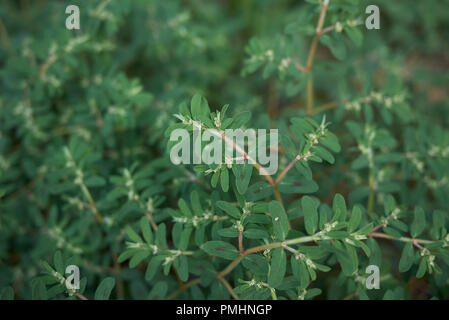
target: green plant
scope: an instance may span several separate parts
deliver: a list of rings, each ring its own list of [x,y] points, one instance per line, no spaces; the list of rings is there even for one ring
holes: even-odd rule
[[[447,75],[429,67],[429,52],[446,51],[447,16],[440,1],[428,1],[439,15],[428,18],[418,6],[409,14],[422,20],[417,38],[406,32],[414,19],[400,15],[410,6],[405,2],[377,1],[382,13],[382,30],[367,31],[364,25],[366,1],[338,0],[230,2],[192,1],[105,1],[73,2],[80,6],[82,28],[77,32],[64,29],[64,9],[70,1],[50,1],[25,7],[11,0],[1,4],[0,181],[0,297],[31,299],[177,299],[392,299],[445,298],[449,297],[448,206],[449,149]],[[176,129],[187,129],[192,135],[192,126],[216,130],[225,146],[234,148],[245,164],[175,165],[170,160],[170,134]],[[225,129],[279,129],[279,172],[265,176],[263,166],[223,135]],[[67,289],[66,266],[80,266],[80,289]],[[366,288],[367,268],[370,264],[380,268],[380,290]],[[438,56],[437,63],[447,67],[448,57]],[[410,43],[416,43],[417,59],[409,51]],[[269,9],[271,20],[259,14]],[[417,280],[425,289],[417,293]]]

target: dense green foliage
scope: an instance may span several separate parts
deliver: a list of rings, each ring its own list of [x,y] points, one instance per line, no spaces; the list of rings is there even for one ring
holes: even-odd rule
[[[161,299],[165,298],[204,299],[424,299],[449,297],[449,91],[449,13],[445,1],[375,0],[381,13],[381,30],[365,29],[367,1],[350,0],[308,1],[241,0],[225,1],[192,0],[4,1],[0,3],[0,297],[24,299]],[[277,128],[280,134],[279,171],[273,176],[261,176],[253,165],[174,165],[170,160],[169,133],[176,128],[188,128],[201,121],[204,128]],[[65,29],[65,7],[70,4],[80,5],[81,30]],[[79,265],[82,285],[78,291],[65,288],[65,266]],[[380,267],[380,289],[366,289],[367,265]]]

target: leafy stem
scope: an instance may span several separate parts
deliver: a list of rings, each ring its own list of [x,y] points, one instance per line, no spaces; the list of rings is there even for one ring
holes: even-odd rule
[[[287,250],[293,250],[287,245],[291,245],[316,241],[321,240],[333,240],[329,237],[316,234],[313,235],[295,238],[284,241],[257,246],[244,251],[225,268],[221,272],[217,273],[217,278],[223,283],[234,299],[239,299],[228,282],[223,278],[232,271],[242,260],[246,256],[250,254],[270,249],[281,247],[285,248]],[[428,244],[438,242],[436,241],[403,237],[395,237],[384,233],[374,232],[382,226],[380,225],[373,228],[371,232],[366,235],[375,238],[381,238],[405,242],[410,242],[416,246],[421,246],[418,244]],[[183,285],[177,290],[166,298],[170,300],[176,298],[178,294],[192,286],[201,283],[199,278],[190,281]],[[275,292],[271,290],[273,300],[277,299]],[[352,298],[351,295],[348,299]]]
[[[320,240],[332,240],[328,237],[319,236],[319,238],[316,233],[315,235],[301,237],[288,240],[281,242],[277,242],[269,244],[259,246],[249,249],[245,251],[238,257],[233,261],[222,271],[218,275],[219,277],[223,277],[231,272],[241,261],[245,256],[254,253],[265,250],[270,249],[281,247],[286,247],[289,245],[304,243]],[[368,236],[376,238],[381,238],[406,242],[427,244],[436,242],[436,241],[420,239],[416,239],[404,237],[394,237],[390,235],[383,233],[373,232],[369,232]]]
[[[103,223],[103,218],[101,214],[97,208],[95,203],[88,189],[83,182],[80,186],[81,189],[86,198],[88,199],[90,207],[95,216],[96,220],[100,223]]]
[[[157,224],[155,223],[151,212],[147,212],[146,215],[147,218],[153,230],[156,231],[157,229]]]
[[[218,273],[218,276],[224,276],[230,273],[240,262],[244,257],[250,254],[265,250],[270,249],[281,247],[290,244],[290,245],[314,241],[317,239],[315,235],[310,236],[306,236],[288,240],[281,242],[277,242],[269,244],[259,246],[246,250],[238,257],[233,261],[222,271]],[[324,238],[321,240],[325,240]]]
[[[94,215],[96,219],[100,224],[104,222],[101,214],[98,209],[92,196],[84,181],[84,175],[82,171],[75,162],[74,158],[72,154],[69,149],[70,148],[64,147],[64,154],[67,161],[66,166],[72,168],[76,175],[75,184],[79,186],[84,196],[85,196],[89,203],[90,208]]]
[[[368,236],[377,238],[381,238],[399,241],[404,242],[410,242],[413,244],[428,244],[438,242],[438,241],[429,240],[421,239],[417,239],[405,237],[395,237],[388,234],[375,232],[370,232],[368,235]]]
[[[278,177],[275,181],[274,184],[275,185],[277,185],[288,172],[289,170],[293,168],[293,167],[297,161],[301,160],[301,156],[299,155],[292,160],[289,164]]]

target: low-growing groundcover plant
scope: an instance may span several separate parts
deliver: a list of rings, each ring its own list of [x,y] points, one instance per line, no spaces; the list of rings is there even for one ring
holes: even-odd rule
[[[442,299],[449,298],[449,122],[448,73],[449,14],[445,2],[433,0],[411,4],[407,1],[308,0],[304,1],[181,1],[177,0],[10,1],[0,3],[0,298],[7,299]],[[201,164],[173,164],[169,154],[176,141],[169,141],[173,130],[194,128],[215,129],[245,163]],[[275,150],[280,155],[276,174],[263,176],[260,163],[250,163],[247,152],[236,147],[223,135],[224,129],[278,129],[279,140]],[[80,11],[80,30],[67,30],[65,7],[76,4]],[[373,3],[380,9],[380,29],[366,29],[366,8]],[[79,269],[79,287],[73,284]]]

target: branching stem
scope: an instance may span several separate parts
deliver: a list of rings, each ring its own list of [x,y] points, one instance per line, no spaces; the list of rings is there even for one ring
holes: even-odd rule
[[[241,261],[246,255],[274,248],[282,247],[288,250],[293,248],[287,246],[291,245],[316,241],[327,240],[331,240],[331,238],[324,236],[317,237],[317,235],[311,235],[288,240],[254,247],[244,251],[223,270],[217,274],[217,279],[224,283],[231,295],[237,300],[231,292],[232,288],[227,281],[223,282],[225,276],[231,272]],[[429,244],[437,241],[404,237],[396,237],[383,233],[374,232],[383,226],[379,225],[372,229],[372,230],[367,236],[375,238],[381,238],[405,242],[410,242],[416,246],[420,246],[420,244]],[[167,299],[174,299],[178,294],[191,286],[200,282],[200,279],[195,279],[183,285],[176,291],[167,297]],[[348,300],[354,296],[347,296]]]
[[[388,234],[375,232],[370,232],[368,235],[371,237],[388,239],[393,240],[404,242],[411,242],[411,243],[416,245],[419,244],[428,244],[436,242],[436,241],[421,239],[417,239],[405,237],[395,237]]]
[[[274,185],[277,185],[283,178],[286,174],[294,165],[297,161],[301,160],[301,156],[296,156],[294,160],[292,160],[289,164],[278,177],[274,183]]]
[[[249,163],[252,163],[255,168],[259,170],[259,171],[272,186],[274,182],[273,180],[266,170],[261,166],[249,155],[239,146],[233,141],[224,134],[223,133],[222,138],[227,144],[233,147],[236,151],[240,153],[241,157],[242,155],[244,159],[247,159]]]
[[[231,295],[235,300],[239,300],[239,298],[237,294],[234,291],[232,287],[226,279],[222,276],[218,276],[217,278],[222,282]]]

